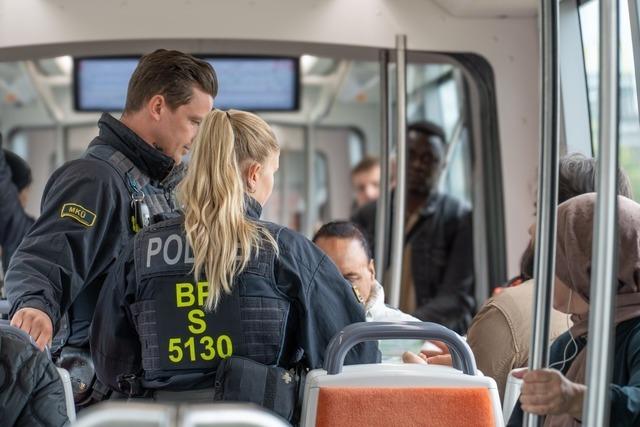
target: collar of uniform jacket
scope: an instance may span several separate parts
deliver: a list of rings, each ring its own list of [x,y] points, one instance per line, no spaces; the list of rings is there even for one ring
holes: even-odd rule
[[[262,207],[257,200],[250,196],[245,194],[245,209],[247,216],[253,219],[260,219],[262,212]]]
[[[108,113],[104,113],[98,122],[99,131],[99,136],[101,140],[111,145],[128,157],[141,172],[153,180],[162,181],[173,176],[179,175],[183,168],[182,164],[176,167],[174,160],[146,142],[120,121],[116,119]]]

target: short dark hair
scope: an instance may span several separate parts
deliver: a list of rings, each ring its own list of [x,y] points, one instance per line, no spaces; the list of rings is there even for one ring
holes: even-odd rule
[[[579,153],[574,153],[565,156],[560,159],[559,166],[558,199],[559,204],[579,195],[596,191],[597,160],[593,158],[589,158]],[[628,176],[620,167],[617,175],[618,185],[618,194],[628,198],[632,198],[632,191]]]
[[[429,121],[424,121],[414,122],[408,125],[407,130],[416,132],[424,134],[428,136],[435,136],[439,138],[443,145],[445,144],[446,138],[445,134],[442,128],[434,123]]]
[[[3,150],[6,162],[11,172],[11,180],[19,192],[30,185],[32,182],[32,174],[31,169],[27,162],[15,153],[7,150]]]
[[[315,244],[320,238],[330,238],[353,239],[357,240],[361,245],[369,261],[372,259],[372,255],[370,247],[364,235],[354,223],[349,221],[333,221],[323,225],[314,236],[312,240]]]
[[[351,175],[356,175],[363,172],[366,172],[380,165],[380,161],[377,157],[365,156],[361,161],[356,164],[352,170]]]
[[[412,132],[416,132],[426,136],[431,146],[434,155],[440,164],[444,162],[446,142],[446,136],[442,128],[430,121],[421,121],[417,122],[414,122],[408,125],[407,129],[407,133]]]
[[[157,95],[162,95],[171,109],[175,109],[182,105],[186,104],[191,100],[194,86],[215,98],[218,91],[218,83],[216,74],[212,66],[207,62],[184,53],[174,50],[159,49],[142,57],[129,81],[124,113],[139,111],[146,101]]]

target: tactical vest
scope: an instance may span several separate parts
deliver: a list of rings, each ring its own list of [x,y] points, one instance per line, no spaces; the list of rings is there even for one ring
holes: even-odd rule
[[[131,197],[131,203],[132,211],[129,219],[132,232],[136,233],[149,224],[166,218],[166,214],[178,210],[178,205],[175,195],[175,187],[182,177],[182,173],[172,173],[163,182],[152,182],[151,178],[140,171],[128,157],[110,145],[104,144],[96,144],[89,147],[86,152],[85,157],[100,159],[108,163],[118,174],[122,178]]]
[[[148,224],[178,215],[175,194],[175,187],[182,177],[182,173],[172,173],[162,182],[154,182],[137,168],[128,157],[109,144],[94,144],[87,149],[83,157],[101,160],[110,165],[122,179],[131,199],[131,212],[127,220],[132,236]],[[72,319],[84,319],[88,325],[91,321],[100,290],[100,286],[90,286],[80,293],[70,308]],[[68,342],[71,332],[69,322],[69,316],[66,312],[61,321],[59,331],[53,339],[52,351],[56,352]],[[123,240],[122,245],[128,243]]]
[[[254,253],[246,268],[234,281],[231,294],[224,294],[214,312],[205,308],[208,292],[208,284],[205,280],[195,282],[192,271],[193,255],[184,235],[182,218],[176,218],[148,227],[136,237],[134,245],[137,298],[130,308],[140,340],[144,376],[141,380],[143,388],[158,388],[181,390],[210,386],[220,361],[232,356],[242,356],[266,365],[279,365],[284,358],[285,336],[290,307],[289,299],[277,289],[274,276],[275,250],[265,243],[257,254]],[[269,224],[265,225],[276,239],[281,227]]]

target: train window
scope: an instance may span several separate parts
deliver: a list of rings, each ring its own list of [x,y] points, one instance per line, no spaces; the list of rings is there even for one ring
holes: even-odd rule
[[[636,200],[640,200],[640,142],[640,119],[639,115],[631,30],[628,3],[624,1],[620,3],[619,26],[619,83],[619,163],[629,176]],[[598,53],[599,13],[598,2],[592,0],[581,4],[580,9],[580,16],[586,67],[594,150],[596,152],[598,137]]]

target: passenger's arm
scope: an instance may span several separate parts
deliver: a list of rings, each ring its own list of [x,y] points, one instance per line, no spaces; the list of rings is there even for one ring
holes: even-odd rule
[[[425,304],[417,308],[414,315],[422,320],[438,323],[457,330],[461,319],[465,317],[471,319],[474,303],[473,291],[474,287],[474,268],[471,213],[467,211],[456,219],[455,230],[453,234],[453,240],[447,258],[447,265],[442,280],[437,286],[437,294]]]
[[[512,369],[520,367],[517,362],[520,355],[517,347],[513,329],[502,311],[490,303],[485,305],[474,318],[467,332],[467,342],[473,352],[478,368],[484,375],[495,379],[501,400],[503,399],[508,375]]]
[[[629,380],[626,386],[611,385],[611,402],[610,425],[615,426],[636,426],[640,425],[640,336],[636,335],[631,341],[631,343],[628,347],[629,351],[626,358]]]
[[[294,295],[300,321],[298,342],[301,344],[307,364],[311,369],[322,368],[325,358],[325,351],[330,340],[347,325],[365,321],[363,306],[357,300],[350,284],[342,277],[333,263],[321,251],[302,236],[295,236],[294,242],[295,248],[282,245],[279,260],[279,281],[294,281],[299,283],[288,292]],[[379,359],[376,342],[367,342],[359,345],[349,352],[344,364],[376,363]],[[288,230],[283,230],[283,233],[293,233]]]
[[[14,255],[6,276],[5,285],[8,298],[12,304],[11,315],[15,324],[20,324],[20,310],[26,308],[35,309],[46,314],[55,326],[84,287],[106,272],[121,248],[122,233],[127,233],[120,214],[122,202],[115,193],[117,185],[109,166],[95,161],[81,160],[72,163],[55,173],[47,185],[42,205],[42,213]],[[34,332],[21,327],[36,338]]]
[[[133,239],[120,256],[104,282],[97,304],[91,328],[90,340],[91,352],[97,376],[100,381],[112,389],[126,394],[128,390],[121,390],[117,380],[119,376],[125,374],[139,375],[142,369],[140,341],[131,311],[130,306],[136,302],[136,291],[137,287],[134,258],[134,246]]]

